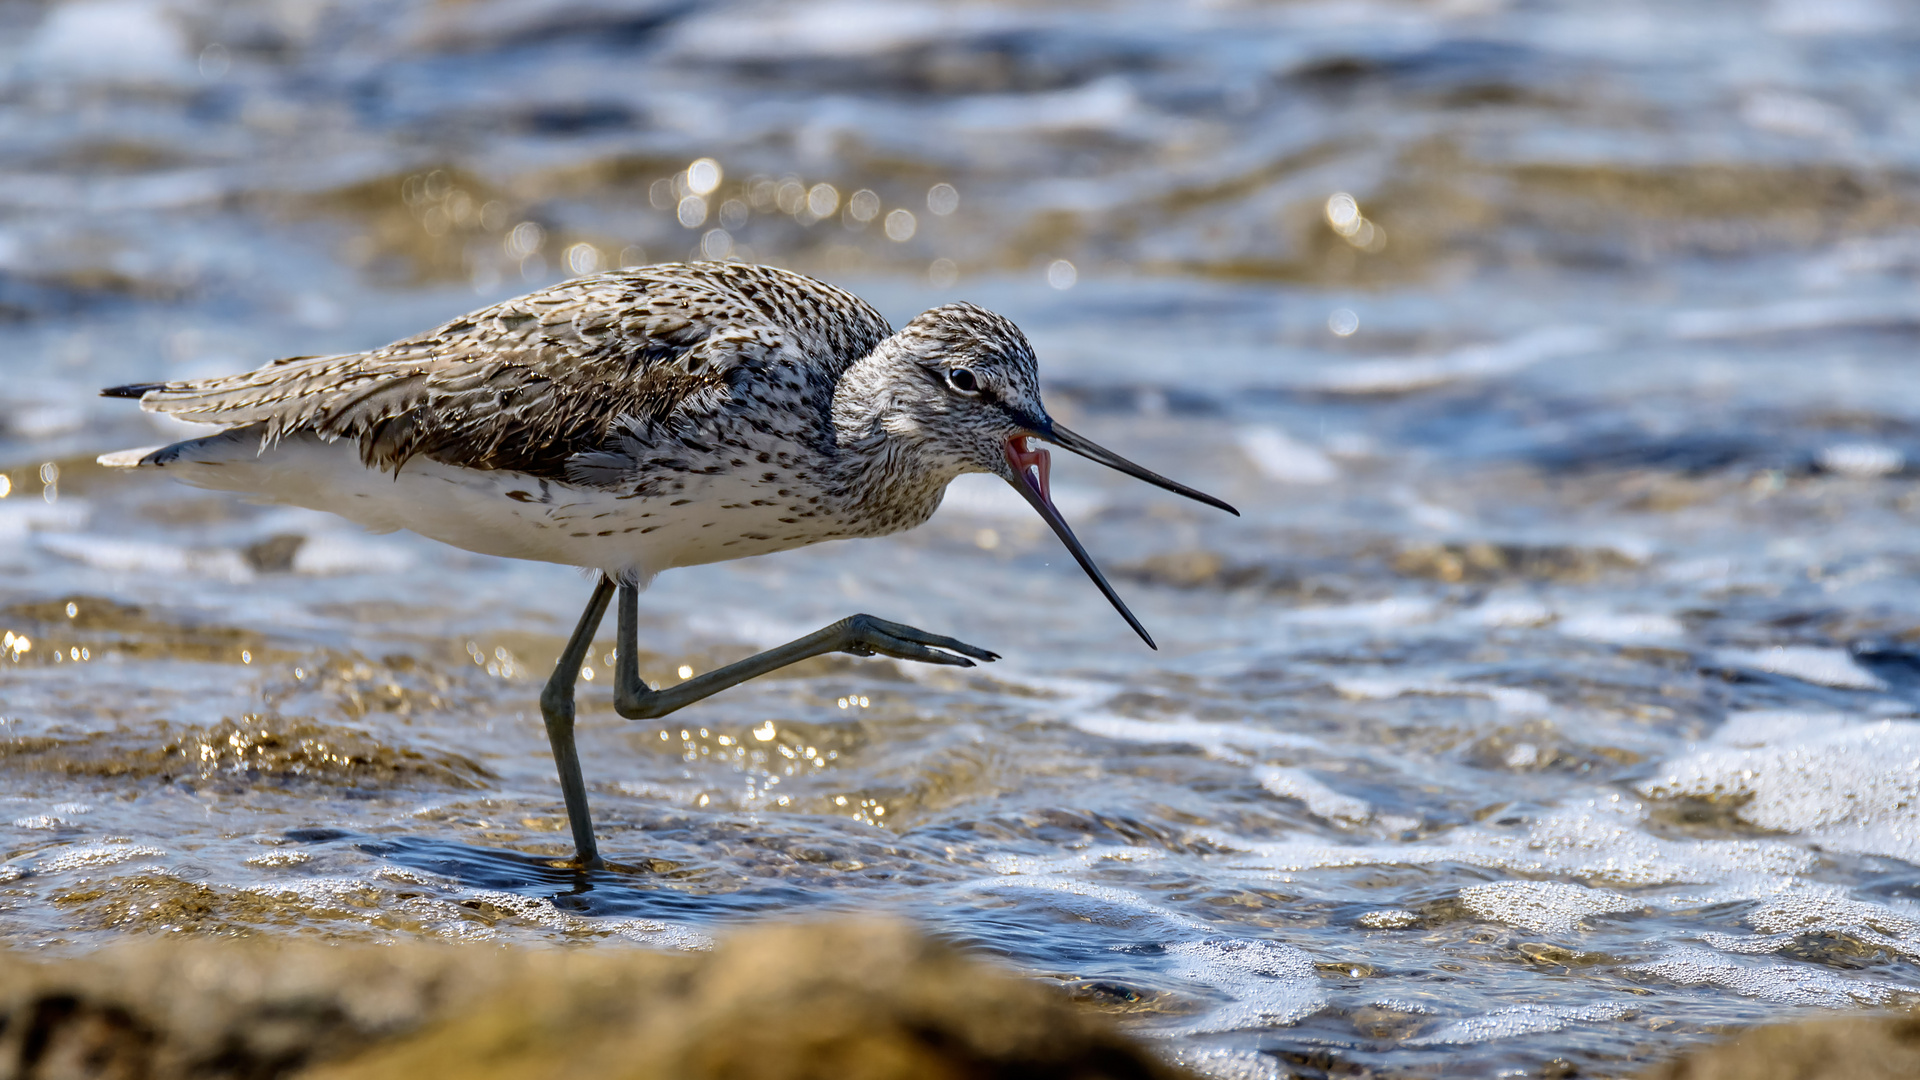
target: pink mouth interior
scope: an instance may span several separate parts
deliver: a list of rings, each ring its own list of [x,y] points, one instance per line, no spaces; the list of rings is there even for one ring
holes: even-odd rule
[[[1004,447],[1005,456],[1017,475],[1051,505],[1049,482],[1050,454],[1046,449],[1037,447],[1032,436],[1018,435],[1007,440]]]

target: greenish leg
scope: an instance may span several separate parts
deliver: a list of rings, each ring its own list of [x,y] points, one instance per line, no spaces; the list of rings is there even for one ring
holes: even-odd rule
[[[620,716],[630,719],[658,719],[721,691],[808,658],[840,651],[859,656],[881,655],[949,666],[972,667],[974,660],[991,661],[1000,658],[994,653],[953,639],[864,614],[853,615],[799,639],[658,691],[651,688],[639,676],[637,653],[637,587],[619,586],[618,630],[614,705]]]
[[[601,867],[574,735],[574,686],[613,593],[618,590],[619,598],[615,688],[615,710],[626,719],[657,719],[726,689],[810,657],[841,651],[858,656],[881,655],[949,666],[972,667],[975,660],[996,661],[999,655],[951,638],[863,614],[851,616],[794,641],[661,690],[650,689],[639,675],[637,639],[637,588],[601,578],[540,699],[580,864],[587,869]]]
[[[575,684],[616,586],[611,579],[602,577],[541,695],[540,704],[553,753],[579,861],[583,868],[598,868],[601,864],[593,831],[585,785],[575,742]]]

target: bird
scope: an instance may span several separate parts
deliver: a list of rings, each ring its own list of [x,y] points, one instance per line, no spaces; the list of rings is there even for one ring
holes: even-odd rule
[[[1043,518],[1110,603],[1149,647],[1158,647],[1101,572],[1052,502],[1048,444],[1238,516],[1233,506],[1133,463],[1058,424],[1042,405],[1035,351],[1012,320],[969,302],[945,303],[894,329],[876,309],[845,290],[790,270],[731,261],[635,266],[566,280],[367,352],[283,358],[239,375],[107,387],[102,396],[137,400],[144,410],[221,429],[204,437],[100,456],[102,466],[163,472],[194,486],[333,513],[378,533],[404,529],[473,552],[582,567],[598,580],[539,700],[580,868],[602,867],[574,735],[576,679],[609,605],[618,594],[614,705],[624,719],[657,719],[730,687],[812,656],[835,652],[964,667],[1000,659],[991,650],[863,613],[735,663],[656,690],[640,678],[636,648],[638,595],[659,572],[839,540],[893,534],[926,523],[957,476],[983,472],[1005,479]]]

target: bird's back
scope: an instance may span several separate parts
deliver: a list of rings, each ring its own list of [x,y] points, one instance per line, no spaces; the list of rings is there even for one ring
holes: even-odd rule
[[[257,429],[264,446],[298,433],[356,442],[365,466],[394,472],[415,455],[471,469],[511,471],[553,480],[567,480],[572,459],[604,449],[623,423],[694,433],[720,413],[760,394],[798,395],[823,411],[840,374],[892,332],[884,317],[854,295],[811,278],[771,267],[704,263],[649,266],[576,279],[468,314],[422,334],[364,353],[283,359],[240,375],[111,389],[114,396],[139,397],[142,407],[190,421]]]
[[[733,264],[666,264],[576,279],[463,316],[431,331],[366,353],[285,359],[237,376],[111,389],[151,410],[228,429],[219,436],[101,458],[106,465],[167,467],[188,483],[340,514],[376,530],[408,529],[472,551],[591,567],[635,579],[675,566],[760,554],[861,532],[844,508],[831,408],[840,376],[892,332],[878,312],[844,290],[781,269]]]

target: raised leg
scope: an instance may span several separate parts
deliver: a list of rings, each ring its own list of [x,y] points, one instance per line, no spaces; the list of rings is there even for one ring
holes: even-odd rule
[[[615,689],[616,710],[627,719],[655,719],[733,686],[810,657],[838,651],[861,656],[882,655],[943,665],[971,667],[974,660],[995,661],[999,655],[953,639],[863,614],[851,616],[802,638],[656,692],[639,675],[637,655],[637,588],[620,584]],[[574,739],[575,683],[617,585],[602,577],[541,696],[541,709],[551,744],[580,864],[587,869],[600,866],[582,771]]]
[[[539,699],[561,785],[579,862],[586,869],[600,866],[583,776],[574,739],[575,683],[616,586],[604,576],[600,581]],[[624,646],[621,659],[625,660]]]
[[[637,588],[621,585],[619,595],[615,693],[616,712],[628,719],[656,719],[738,684],[811,657],[839,651],[861,656],[882,655],[943,665],[971,667],[974,660],[994,661],[999,655],[954,639],[863,614],[853,615],[806,636],[661,690],[652,690],[639,676],[637,656]]]

